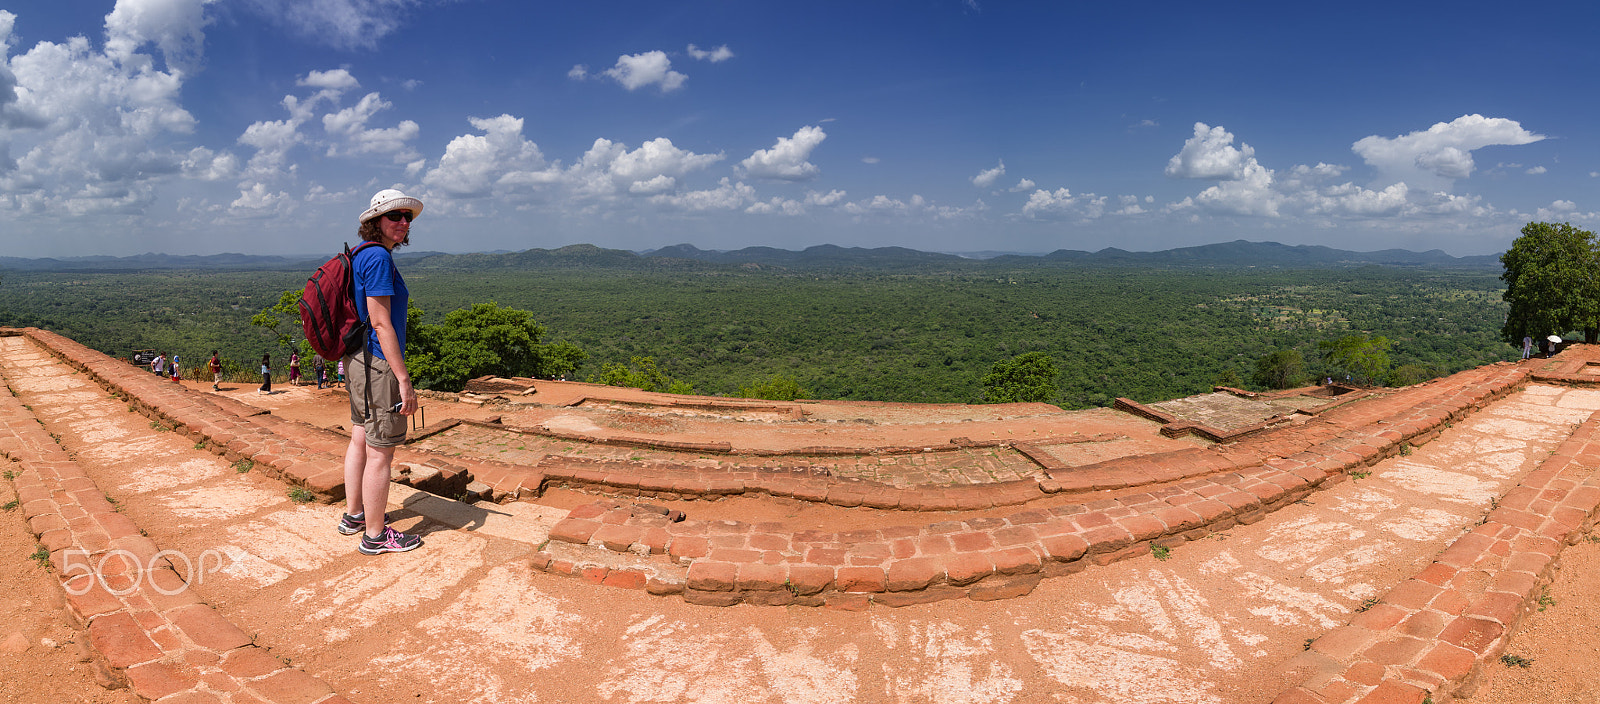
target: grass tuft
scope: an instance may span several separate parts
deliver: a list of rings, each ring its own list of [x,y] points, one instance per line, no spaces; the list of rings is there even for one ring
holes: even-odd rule
[[[1504,654],[1500,659],[1503,664],[1508,667],[1520,667],[1525,669],[1530,668],[1534,661],[1533,659],[1510,654]]]

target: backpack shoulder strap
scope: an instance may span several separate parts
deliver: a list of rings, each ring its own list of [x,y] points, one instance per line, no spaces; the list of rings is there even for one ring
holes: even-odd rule
[[[380,242],[364,241],[352,249],[347,243],[345,246],[345,254],[353,260],[354,256],[364,250],[374,246],[380,246]]]

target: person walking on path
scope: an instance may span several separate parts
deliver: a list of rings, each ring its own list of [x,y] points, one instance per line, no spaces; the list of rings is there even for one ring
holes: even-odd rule
[[[221,366],[217,351],[214,349],[208,363],[210,372],[213,377],[213,391],[220,391]]]
[[[345,388],[345,369],[344,360],[341,358],[338,363],[337,368],[337,381],[340,388]]]
[[[260,370],[264,381],[263,382],[257,393],[267,394],[271,394],[271,366],[269,354],[264,354],[261,361]]]
[[[403,356],[406,339],[406,316],[409,292],[393,261],[393,249],[409,244],[410,223],[424,209],[421,201],[392,188],[375,193],[368,209],[361,214],[358,233],[362,240],[382,245],[365,247],[356,254],[351,263],[357,313],[369,324],[364,345],[341,360],[356,388],[347,388],[351,414],[351,437],[344,459],[346,509],[336,528],[345,535],[364,533],[357,550],[369,555],[412,550],[422,545],[420,537],[399,532],[388,526],[386,511],[395,448],[405,441],[407,416],[414,414],[419,404]]]
[[[181,375],[180,368],[181,364],[179,355],[174,354],[170,365],[171,379],[175,383],[181,383]]]
[[[300,378],[300,359],[297,351],[291,352],[291,356],[289,362],[289,383],[298,387]]]
[[[164,353],[159,353],[152,363],[152,372],[159,377],[165,377],[166,359]]]
[[[1522,351],[1522,359],[1525,360],[1529,359],[1531,355],[1533,342],[1531,336],[1525,336],[1523,340]]]
[[[313,360],[313,373],[317,383],[317,390],[323,389],[326,381],[326,361],[319,355],[314,355]]]

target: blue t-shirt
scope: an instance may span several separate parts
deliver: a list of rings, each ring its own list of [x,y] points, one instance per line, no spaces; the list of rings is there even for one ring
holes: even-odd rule
[[[380,245],[368,247],[357,253],[353,261],[353,274],[357,312],[364,321],[369,319],[367,296],[390,296],[391,323],[397,334],[399,345],[403,356],[406,343],[406,316],[409,294],[403,279],[395,266],[390,252]],[[380,358],[385,358],[375,332],[369,328],[367,346],[373,355]]]

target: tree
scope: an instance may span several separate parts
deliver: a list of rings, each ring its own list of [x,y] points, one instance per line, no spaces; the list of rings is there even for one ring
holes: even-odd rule
[[[1058,370],[1052,357],[1043,352],[1034,351],[995,363],[988,374],[982,378],[985,399],[992,403],[1029,402],[1047,402],[1058,394],[1059,390],[1056,384]]]
[[[603,363],[599,373],[588,378],[588,383],[599,383],[613,386],[637,388],[646,391],[679,394],[693,394],[693,388],[690,383],[674,380],[666,375],[657,365],[653,357],[648,356],[642,357],[635,356],[630,359],[631,366],[620,363],[610,362]]]
[[[251,325],[264,328],[272,334],[276,344],[288,351],[293,345],[294,333],[302,330],[299,314],[299,306],[303,293],[301,289],[283,291],[277,303],[255,314],[251,319]],[[285,324],[292,325],[288,330],[282,329]]]
[[[1394,343],[1382,336],[1348,335],[1336,340],[1319,342],[1318,347],[1323,351],[1325,360],[1330,367],[1355,375],[1358,379],[1370,383],[1381,383],[1390,367],[1389,350]]]
[[[1406,364],[1395,368],[1390,372],[1388,384],[1394,387],[1399,387],[1413,385],[1434,378],[1439,375],[1422,365],[1414,364]]]
[[[749,386],[741,386],[738,395],[743,398],[784,401],[792,401],[799,398],[804,398],[807,393],[792,376],[777,374],[763,382]]]
[[[468,380],[481,376],[553,378],[572,371],[587,356],[582,350],[565,341],[542,343],[546,328],[533,320],[531,312],[512,308],[502,308],[492,301],[449,312],[440,325],[419,324],[423,311],[408,305],[406,359],[408,370],[420,387],[453,391],[461,390]]]
[[[1243,383],[1237,371],[1231,367],[1227,367],[1219,374],[1214,381],[1213,386],[1221,386],[1235,388],[1242,386]]]
[[[1271,389],[1285,389],[1294,387],[1303,383],[1304,375],[1304,361],[1300,352],[1292,349],[1282,349],[1270,353],[1258,360],[1253,380],[1257,385]]]
[[[1501,278],[1507,286],[1502,298],[1511,306],[1500,334],[1509,344],[1520,348],[1523,337],[1541,338],[1547,335],[1582,328],[1586,342],[1594,343],[1600,333],[1600,275],[1595,269],[1600,260],[1594,233],[1578,229],[1567,223],[1556,224],[1533,222],[1525,226],[1509,250],[1500,257],[1504,268]]]

